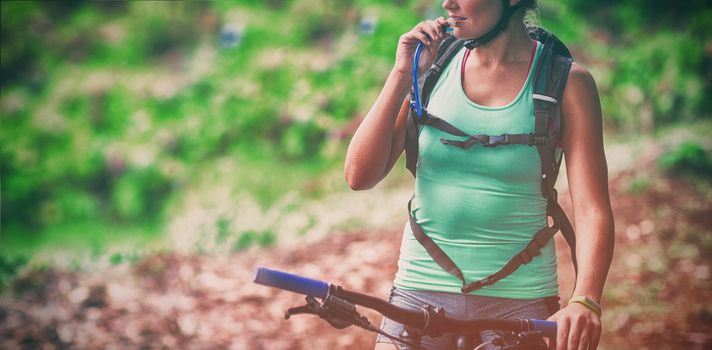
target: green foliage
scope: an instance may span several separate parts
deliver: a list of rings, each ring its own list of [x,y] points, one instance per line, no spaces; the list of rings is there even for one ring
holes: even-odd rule
[[[109,260],[112,265],[118,265],[122,263],[124,259],[123,255],[119,253],[115,253],[111,255]]]
[[[688,142],[682,144],[674,150],[663,155],[659,160],[660,166],[665,170],[672,173],[685,174],[709,179],[712,178],[712,155],[698,144]]]
[[[19,257],[11,258],[4,256],[0,255],[0,293],[4,293],[4,291],[9,287],[10,283],[17,275],[19,271],[22,267],[26,265],[27,259],[23,257]]]
[[[264,231],[260,232],[256,231],[246,231],[236,240],[233,246],[233,251],[238,251],[246,249],[251,246],[256,245],[260,247],[266,247],[274,244],[276,238],[274,233],[271,231]]]
[[[707,29],[712,22],[712,10],[701,1],[691,1],[681,5],[663,1],[641,1],[637,0],[594,2],[578,0],[568,0],[563,3],[541,3],[544,25],[562,38],[573,50],[575,60],[590,69],[598,84],[607,129],[615,132],[652,134],[660,126],[712,116],[709,112],[710,102],[704,98],[712,93],[712,83],[704,77],[709,74],[710,55],[705,52],[705,44],[712,37]]]
[[[112,197],[112,203],[117,215],[119,219],[132,221],[149,218],[159,214],[166,196],[170,189],[170,181],[163,176],[157,169],[153,167],[142,169],[133,169],[120,176],[115,182],[113,186]]]
[[[220,158],[239,159],[240,173],[222,177],[227,187],[246,189],[266,208],[290,190],[307,188],[308,195],[319,195],[318,186],[303,185],[327,169],[340,169],[340,154],[352,120],[368,111],[391,67],[398,37],[422,19],[443,14],[437,3],[419,0],[388,2],[370,1],[276,0],[265,2],[1,2],[2,11],[0,167],[2,230],[13,236],[12,243],[24,240],[40,241],[51,232],[66,234],[86,225],[92,233],[118,225],[155,232],[171,208],[208,173],[219,173]],[[606,7],[580,0],[541,3],[541,22],[571,46],[576,57],[592,71],[599,85],[607,129],[615,132],[652,131],[661,125],[709,117],[711,86],[706,76],[710,60],[705,50],[712,14],[697,1],[671,5],[660,1],[605,1]],[[269,234],[246,233],[237,246],[270,241]],[[363,20],[372,20],[373,31],[360,31]],[[229,225],[218,226],[219,234],[229,235]],[[645,187],[633,184],[632,191]]]
[[[583,0],[564,0],[565,3],[578,13],[582,13],[601,21],[600,25],[610,28],[615,32],[628,32],[652,29],[662,26],[676,28],[683,28],[689,26],[691,18],[699,18],[700,14],[709,8],[706,0],[692,0],[678,3],[662,0],[607,0],[594,2]]]
[[[643,174],[643,175],[635,177],[629,181],[626,188],[626,192],[633,194],[640,194],[646,191],[650,185],[650,179],[648,178],[649,174]]]
[[[287,157],[295,159],[303,159],[318,156],[321,144],[325,137],[325,131],[312,122],[295,123],[286,129],[282,137],[282,148]]]
[[[677,33],[665,31],[653,37],[643,37],[631,43],[628,49],[619,53],[618,66],[611,73],[608,87],[611,91],[603,99],[605,110],[619,125],[652,133],[655,124],[667,124],[692,119],[699,116],[701,103],[703,99],[703,79],[699,74],[704,53],[703,43],[688,36],[681,36]]]
[[[66,19],[76,8],[80,6],[80,2],[70,2],[62,4],[53,2],[43,3],[26,1],[20,2],[0,2],[0,40],[2,44],[2,50],[0,50],[0,87],[4,88],[10,83],[22,80],[28,76],[37,79],[37,72],[41,67],[43,51],[47,49],[45,34],[53,32],[56,24]]]

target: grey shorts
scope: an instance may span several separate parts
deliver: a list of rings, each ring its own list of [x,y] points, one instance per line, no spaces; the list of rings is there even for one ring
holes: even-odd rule
[[[455,293],[409,290],[393,287],[389,299],[390,303],[400,307],[419,310],[423,305],[427,304],[444,308],[447,316],[462,319],[482,318],[511,319],[527,318],[534,319],[546,319],[559,309],[558,296],[535,299],[514,299],[471,295]],[[424,336],[421,340],[421,345],[426,349],[454,349],[457,335],[446,334],[436,338]],[[401,324],[384,317],[380,329],[391,335],[397,336],[402,333],[404,326]],[[493,331],[484,331],[479,333],[480,339],[477,344],[490,340],[498,334]],[[394,343],[391,339],[379,334],[376,343]]]

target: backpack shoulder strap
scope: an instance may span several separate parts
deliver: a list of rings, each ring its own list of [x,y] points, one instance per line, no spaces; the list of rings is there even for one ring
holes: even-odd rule
[[[572,225],[558,203],[556,190],[554,188],[561,164],[563,152],[559,147],[563,128],[563,121],[561,115],[561,104],[566,83],[573,59],[569,51],[561,41],[552,34],[538,28],[532,32],[532,36],[544,44],[542,55],[534,71],[533,92],[535,115],[535,136],[546,139],[546,142],[537,145],[537,149],[540,156],[542,177],[541,186],[541,193],[547,200],[547,212],[558,226],[571,249],[574,268],[577,269],[577,264],[575,256],[575,237]]]
[[[418,83],[420,88],[422,105],[427,106],[431,92],[441,75],[443,70],[463,46],[465,41],[449,36],[441,45],[435,60],[433,64],[423,76],[419,79]],[[406,156],[406,167],[415,177],[418,158],[418,139],[420,124],[419,118],[411,107],[410,113],[407,119],[406,128],[405,148]],[[414,99],[412,88],[409,97],[412,107]]]
[[[553,35],[546,32],[547,36],[544,38],[541,56],[535,68],[533,78],[533,94],[535,114],[535,127],[534,134],[539,137],[546,137],[549,141],[536,147],[541,157],[542,177],[541,192],[544,197],[549,197],[549,192],[554,186],[558,170],[559,160],[556,156],[556,149],[559,143],[562,129],[562,123],[560,111],[560,107],[564,89],[572,61],[571,56],[563,56],[557,52],[557,45],[564,45]]]

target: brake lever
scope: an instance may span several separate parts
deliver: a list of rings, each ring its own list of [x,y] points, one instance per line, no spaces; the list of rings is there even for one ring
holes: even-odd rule
[[[285,313],[285,319],[289,320],[292,315],[303,314],[319,315],[320,314],[318,310],[320,306],[318,302],[312,297],[306,297],[307,305],[297,307],[289,308]]]
[[[286,311],[285,315],[285,319],[289,320],[292,315],[303,314],[307,314],[318,315],[318,313],[313,310],[310,306],[306,305],[298,307],[290,308]]]
[[[305,298],[308,304],[288,309],[285,314],[285,319],[289,319],[292,315],[303,314],[308,314],[315,315],[326,321],[332,326],[338,329],[343,329],[354,324],[362,327],[367,324],[369,324],[367,320],[357,312],[349,302],[351,308],[346,305],[340,305],[328,297],[323,304],[318,302],[315,298],[308,296]],[[343,301],[339,299],[340,302],[345,302]]]

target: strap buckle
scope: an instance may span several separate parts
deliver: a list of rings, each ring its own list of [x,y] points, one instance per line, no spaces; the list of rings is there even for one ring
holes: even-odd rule
[[[461,290],[464,293],[468,293],[479,289],[485,286],[493,284],[495,282],[492,277],[493,276],[489,276],[481,280],[475,281],[462,287]]]
[[[549,194],[548,199],[551,203],[552,205],[556,205],[558,202],[558,192],[555,187],[551,187],[549,191]]]
[[[522,264],[527,264],[533,260],[533,256],[527,251],[525,250],[520,253],[519,256],[520,259]]]
[[[483,142],[482,145],[484,147],[493,147],[499,145],[507,144],[510,142],[509,139],[509,135],[507,134],[504,134],[500,135],[489,135],[488,138],[487,142]]]
[[[525,249],[518,254],[518,258],[519,258],[522,264],[527,264],[532,261],[534,257],[538,256],[541,252],[541,248],[543,248],[546,243],[542,244],[538,241],[537,237],[535,237],[532,242],[529,243]]]
[[[468,149],[475,143],[480,143],[485,147],[489,139],[489,135],[472,135],[467,140],[461,141],[450,140],[442,138],[441,137],[440,142],[446,145],[451,145],[459,147],[463,149]]]
[[[409,100],[409,105],[410,109],[416,116],[419,121],[424,121],[428,119],[428,113],[426,109],[424,107],[418,108],[418,104],[416,100],[412,98],[410,99]],[[418,112],[420,109],[420,115]]]
[[[549,140],[549,138],[545,136],[540,136],[533,134],[529,134],[527,139],[528,143],[529,146],[542,145],[546,144]]]

